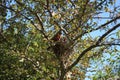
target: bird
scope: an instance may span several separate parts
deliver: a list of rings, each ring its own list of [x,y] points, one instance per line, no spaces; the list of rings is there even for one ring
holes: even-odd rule
[[[60,40],[61,38],[61,34],[62,36],[61,30],[57,32],[51,39],[52,40],[55,42]]]
[[[57,32],[51,39],[51,40],[55,42],[60,41],[61,37],[61,33],[62,35],[61,30]],[[53,46],[49,46],[47,49],[47,50],[51,50],[50,49],[55,47],[55,45],[51,45]]]

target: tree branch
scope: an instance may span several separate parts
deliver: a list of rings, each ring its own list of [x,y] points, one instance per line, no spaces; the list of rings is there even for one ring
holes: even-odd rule
[[[103,39],[104,38],[110,33],[114,30],[118,28],[119,26],[120,28],[120,24],[118,24],[109,30],[104,34],[100,37],[96,43],[97,44],[99,44]]]
[[[118,27],[120,27],[120,24],[118,24],[106,32],[106,33],[102,35],[98,40],[95,45],[92,45],[86,49],[79,55],[78,58],[73,62],[73,64],[71,64],[70,66],[68,66],[68,68],[66,70],[67,72],[70,70],[80,61],[80,60],[87,52],[96,47],[98,47],[98,46],[102,46],[102,45],[99,45],[99,43],[103,40],[104,37],[105,37],[114,30],[117,29]],[[107,45],[110,45],[110,44],[107,44]],[[116,45],[116,44],[113,44],[113,45]],[[118,46],[119,44],[117,44]],[[111,44],[112,45],[112,44]]]
[[[103,0],[105,1],[101,1],[98,5],[95,6],[95,10],[96,9],[100,6],[106,1],[108,0]]]
[[[90,32],[101,29],[103,27],[113,22],[113,21],[117,21],[115,20],[120,19],[120,16],[117,17],[111,20],[106,23],[101,25],[95,29],[91,29],[89,32]],[[87,33],[89,33],[86,31],[85,31],[81,34],[80,34],[73,39],[73,41],[75,41],[80,38]]]
[[[49,0],[46,0],[46,5],[48,9],[49,7]]]
[[[73,68],[80,60],[87,52],[96,47],[97,47],[97,45],[93,45],[89,47],[82,52],[79,56],[74,62],[72,62],[74,63],[69,66],[68,67],[66,70],[67,72]]]
[[[109,45],[110,46],[115,45],[120,46],[120,43],[104,43],[99,46],[104,46]]]
[[[91,17],[94,19],[112,19],[116,17],[114,17]]]
[[[97,28],[95,30],[101,29],[100,28],[105,26],[113,22],[113,21],[117,21],[115,20],[120,19],[120,16],[117,17],[111,20],[104,24],[103,24]]]
[[[38,20],[41,27],[41,31],[46,39],[48,40],[48,37],[45,33],[44,26],[43,25],[43,21],[42,23],[41,19],[37,13],[35,13],[36,16]]]

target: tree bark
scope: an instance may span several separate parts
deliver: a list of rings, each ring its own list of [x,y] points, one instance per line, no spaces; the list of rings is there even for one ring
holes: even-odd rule
[[[60,61],[60,76],[59,80],[64,80],[65,75],[66,73],[64,65],[64,62],[62,61]]]

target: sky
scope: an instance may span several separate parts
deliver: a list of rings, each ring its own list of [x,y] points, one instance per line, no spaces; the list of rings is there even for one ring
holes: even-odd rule
[[[95,62],[90,65],[93,66],[87,69],[88,70],[92,70],[90,69],[94,70],[96,66],[94,65],[99,65],[99,67],[97,67],[97,69],[98,71],[102,69],[103,68],[103,64],[102,64],[98,61],[96,64]],[[111,59],[115,60],[117,57],[116,56],[112,56],[108,53],[106,53],[103,55],[104,59]],[[99,35],[102,36],[100,35],[104,34],[104,30],[103,32],[97,31],[93,32],[90,34],[93,38],[94,38]],[[85,80],[92,80],[88,77],[86,77],[91,75],[92,76],[97,73],[93,71],[94,72],[88,72],[87,71]],[[104,19],[96,22],[101,25],[102,24],[106,22],[106,20]],[[101,14],[100,16],[108,17],[109,14],[107,13],[103,13],[105,14]],[[120,0],[116,0],[115,6],[116,4],[116,6],[120,5]],[[108,61],[104,61],[104,65],[109,65],[109,62]],[[120,28],[116,29],[118,30],[116,30],[112,32],[120,31]],[[119,50],[120,50],[120,46],[116,48],[118,49]],[[120,56],[120,53],[115,53],[119,55],[117,56]],[[120,20],[118,20],[117,23],[120,23]],[[108,7],[111,9],[112,9],[112,6]],[[111,37],[115,37],[117,36],[113,36]],[[113,52],[112,54],[114,54]],[[113,26],[113,25],[112,24],[112,26]],[[101,65],[101,66],[100,67],[100,65]]]

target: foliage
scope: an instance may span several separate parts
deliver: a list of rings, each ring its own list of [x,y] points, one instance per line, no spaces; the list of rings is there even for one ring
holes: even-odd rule
[[[86,78],[87,69],[91,67],[93,62],[99,63],[99,61],[103,62],[106,61],[104,56],[105,52],[112,56],[107,60],[110,66],[107,65],[103,66],[105,71],[105,75],[101,72],[96,73],[91,79],[97,80],[101,75],[107,80],[113,73],[113,76],[118,73],[119,73],[119,66],[116,74],[114,72],[114,68],[111,67],[114,66],[119,65],[119,57],[115,60],[111,59],[115,56],[119,56],[119,51],[120,41],[120,34],[119,36],[120,31],[119,29],[120,25],[118,19],[120,19],[120,6],[115,5],[116,1],[110,0],[97,0],[99,1],[93,0],[1,0],[0,3],[0,47],[0,79],[6,80],[22,80],[20,79],[27,80],[36,80],[40,79],[51,80],[58,79],[62,80],[67,79],[68,73],[73,73],[70,75],[72,80],[82,79],[82,80]],[[62,32],[62,36],[61,41],[55,42],[51,39],[60,31]],[[61,48],[53,48],[55,49],[63,55],[56,55],[56,52],[52,50],[48,50],[48,47],[55,47],[58,43]],[[108,15],[107,18],[104,14]],[[68,41],[64,41],[65,38]]]

